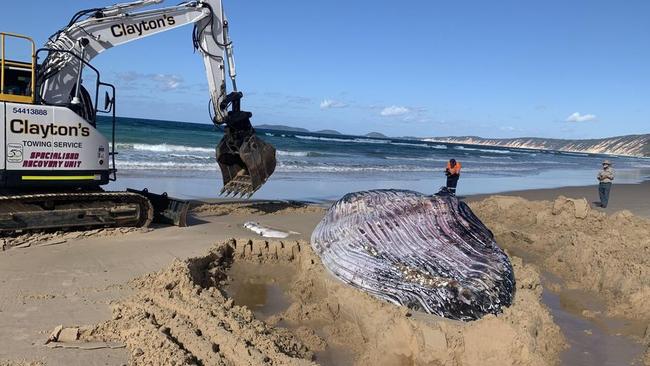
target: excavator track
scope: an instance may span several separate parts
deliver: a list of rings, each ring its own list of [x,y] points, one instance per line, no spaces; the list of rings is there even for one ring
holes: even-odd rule
[[[92,193],[51,193],[10,195],[0,196],[0,237],[28,231],[83,229],[115,227],[145,227],[150,224],[154,216],[153,206],[147,198],[139,194],[127,192],[96,192]]]

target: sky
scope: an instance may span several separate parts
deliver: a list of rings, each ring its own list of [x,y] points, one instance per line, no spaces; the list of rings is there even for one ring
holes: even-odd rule
[[[368,0],[316,2],[312,1],[224,0],[235,49],[239,89],[244,93],[243,108],[253,112],[253,124],[281,124],[312,129],[333,129],[353,135],[376,131],[392,136],[454,136],[590,138],[650,132],[650,0],[611,1],[599,0],[492,1],[478,0],[439,1],[427,0],[400,1]],[[102,71],[103,80],[117,85],[118,115],[123,116],[202,123],[209,123],[207,83],[201,57],[192,50],[191,25],[108,50],[91,62]],[[116,0],[34,0],[8,3],[0,14],[0,30],[31,35],[39,46],[81,9],[111,5]],[[179,1],[166,1],[164,5],[173,6]]]

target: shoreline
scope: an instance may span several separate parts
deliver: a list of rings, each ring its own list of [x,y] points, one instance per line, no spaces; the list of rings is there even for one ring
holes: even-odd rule
[[[492,196],[516,196],[532,201],[552,201],[561,196],[577,199],[584,198],[595,208],[608,214],[614,213],[621,210],[628,210],[634,214],[645,217],[650,217],[650,179],[637,183],[614,183],[610,195],[610,201],[607,208],[594,207],[593,203],[598,201],[598,185],[564,186],[549,188],[517,190],[510,190],[501,192],[472,194],[467,195],[459,194],[458,198],[470,203],[486,199]],[[230,203],[244,204],[251,203],[288,203],[295,202],[327,208],[336,200],[265,199],[254,199],[248,200],[233,198],[195,198],[190,200],[193,206],[203,204]]]
[[[351,192],[375,189],[403,189],[416,191],[425,194],[434,194],[445,184],[444,175],[440,173],[417,173],[400,176],[384,176],[342,175],[336,176],[312,174],[301,176],[289,176],[283,173],[276,173],[275,179],[271,179],[254,195],[252,199],[275,200],[294,200],[312,202],[331,202],[337,200],[347,193]],[[482,196],[534,190],[550,190],[571,187],[583,188],[590,187],[595,180],[594,170],[558,170],[541,171],[537,174],[518,176],[485,176],[467,172],[461,177],[458,189],[458,196]],[[221,186],[221,177],[213,176],[182,177],[153,175],[131,176],[124,174],[119,180],[108,185],[105,189],[119,191],[128,188],[141,189],[148,188],[150,192],[160,193],[167,192],[170,196],[181,199],[200,200],[220,200],[219,193]],[[650,168],[637,171],[619,170],[613,187],[642,184],[650,179]]]

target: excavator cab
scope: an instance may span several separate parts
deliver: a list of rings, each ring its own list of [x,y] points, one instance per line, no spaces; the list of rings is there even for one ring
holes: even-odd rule
[[[0,101],[32,104],[34,101],[34,88],[36,71],[36,61],[34,56],[35,50],[35,45],[33,40],[26,36],[10,33],[0,32]],[[20,47],[26,44],[29,48],[29,60],[25,59],[21,60],[13,60],[6,57],[7,41],[18,41]]]
[[[276,166],[276,152],[275,148],[258,137],[250,121],[252,113],[240,110],[240,104],[243,94],[239,92],[231,92],[220,104],[220,109],[225,113],[229,105],[233,106],[222,121],[214,121],[218,125],[224,125],[224,136],[217,146],[216,157],[222,174],[223,182],[222,194],[244,197],[249,197],[263,185],[274,171]]]

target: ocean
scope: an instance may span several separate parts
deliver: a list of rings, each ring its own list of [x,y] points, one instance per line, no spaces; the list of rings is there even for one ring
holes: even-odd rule
[[[494,193],[513,190],[596,184],[595,176],[603,159],[603,155],[426,142],[414,139],[378,138],[258,129],[256,134],[276,147],[278,162],[275,173],[253,198],[295,199],[317,201],[337,199],[347,192],[380,188],[410,189],[426,193],[434,193],[445,184],[444,167],[450,157],[460,161],[463,166],[457,194]],[[179,198],[217,198],[222,185],[221,178],[215,159],[215,146],[224,134],[213,125],[128,118],[118,118],[116,134],[118,181],[110,184],[107,189],[146,188],[156,193],[166,192]],[[637,183],[650,177],[650,160],[624,157],[606,157],[612,161],[617,172],[617,183]],[[102,118],[97,126],[106,136],[110,136],[110,123]]]

